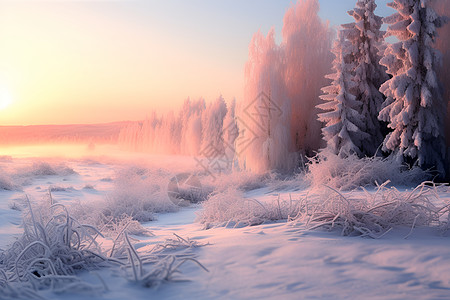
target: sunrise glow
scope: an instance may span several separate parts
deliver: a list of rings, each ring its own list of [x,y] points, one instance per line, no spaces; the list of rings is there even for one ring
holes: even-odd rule
[[[0,111],[6,109],[12,102],[13,101],[11,93],[4,87],[1,87],[0,85]]]
[[[280,41],[283,16],[291,4],[292,0],[236,1],[151,1],[0,1],[0,78],[6,78],[10,84],[10,91],[14,96],[14,109],[0,115],[0,125],[65,124],[95,123],[143,119],[154,109],[165,112],[177,107],[187,98],[195,99],[204,98],[208,103],[221,95],[229,102],[233,99],[242,100],[244,96],[244,65],[248,55],[248,45],[254,32],[260,30],[266,34],[273,26]],[[330,19],[333,24],[352,19],[344,13],[340,19],[330,12],[336,10],[336,0],[322,0],[324,19]],[[353,0],[339,1],[339,7],[346,11],[354,6]],[[8,106],[3,99],[2,107]]]

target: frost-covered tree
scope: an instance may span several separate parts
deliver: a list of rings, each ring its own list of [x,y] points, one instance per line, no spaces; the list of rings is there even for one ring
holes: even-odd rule
[[[442,174],[444,170],[445,143],[444,136],[444,127],[445,105],[436,73],[438,69],[441,58],[440,52],[433,47],[437,34],[436,29],[442,26],[443,21],[431,7],[428,0],[395,0],[387,5],[398,11],[384,20],[388,25],[386,36],[395,36],[399,41],[388,46],[380,63],[387,67],[387,72],[394,76],[382,85],[380,90],[387,97],[379,116],[380,120],[387,122],[392,131],[386,137],[383,143],[383,150],[392,152],[397,158],[416,163],[423,168],[434,168]]]
[[[381,58],[380,53],[384,46],[384,32],[380,30],[382,23],[382,18],[374,14],[376,7],[375,0],[358,0],[354,9],[348,12],[355,20],[355,22],[342,25],[345,39],[350,41],[352,48],[346,54],[345,60],[355,66],[350,71],[352,78],[356,85],[351,92],[361,104],[360,112],[362,117],[362,124],[359,129],[366,134],[354,134],[353,139],[362,139],[355,142],[363,156],[373,156],[382,143],[386,132],[386,125],[378,120],[378,114],[384,101],[384,96],[379,90],[382,83],[389,79],[386,73],[386,68],[379,63]]]
[[[193,101],[188,98],[184,102],[179,114],[179,118],[181,125],[180,154],[194,155],[198,155],[200,150],[202,135],[202,115],[206,107],[205,100],[201,98],[197,101]]]
[[[238,146],[236,150],[240,155],[239,163],[241,167],[258,172],[264,172],[272,170],[292,170],[296,165],[293,153],[298,152],[312,155],[319,147],[321,143],[320,133],[321,123],[316,119],[318,99],[320,89],[326,82],[324,75],[328,72],[331,65],[332,57],[330,53],[332,33],[327,24],[318,17],[319,5],[318,0],[299,0],[286,11],[283,21],[283,40],[280,46],[276,44],[273,30],[264,37],[259,31],[254,35],[249,47],[249,58],[245,70],[245,87],[244,98],[238,115],[242,122],[239,127],[240,135],[237,141]]]
[[[184,142],[184,146],[182,154],[187,154],[193,156],[197,156],[200,152],[200,147],[202,143],[202,116],[201,112],[196,112],[191,114],[186,124],[185,134],[183,137]]]
[[[227,107],[222,95],[213,102],[209,104],[205,111],[203,115],[202,126],[202,144],[200,154],[208,156],[218,156],[223,155],[225,151],[225,147],[223,141],[223,125],[224,119],[227,113]]]
[[[294,167],[289,159],[290,133],[289,123],[290,119],[290,101],[288,97],[284,78],[285,64],[283,49],[275,43],[275,34],[273,28],[266,37],[258,31],[253,37],[249,47],[249,58],[245,67],[245,82],[244,99],[240,116],[243,121],[239,126],[240,134],[236,149],[239,154],[239,164],[241,168],[259,173],[275,170],[284,171]]]
[[[315,106],[320,103],[319,97],[322,87],[328,83],[324,76],[329,72],[333,58],[331,52],[333,33],[326,22],[322,21],[318,15],[319,9],[319,0],[299,0],[296,4],[290,7],[284,16],[282,33],[284,53],[286,65],[284,76],[289,97],[291,101],[291,115],[290,126],[292,151],[299,151],[305,154],[312,155],[321,145],[320,132],[322,125],[316,118],[318,111]]]
[[[233,99],[228,107],[227,113],[224,120],[223,127],[223,137],[225,148],[225,153],[227,158],[231,160],[235,157],[235,142],[239,135],[239,131],[235,113],[236,113],[236,99]]]
[[[161,118],[161,122],[159,127],[157,127],[155,138],[155,143],[156,153],[171,154],[176,154],[180,153],[179,146],[180,141],[178,137],[180,136],[179,131],[180,127],[179,124],[179,120],[176,116],[175,111],[169,111],[169,113]]]
[[[348,55],[352,50],[352,44],[345,39],[344,31],[340,30],[338,39],[335,43],[332,51],[335,56],[333,63],[333,73],[325,77],[332,80],[331,85],[321,89],[326,94],[319,97],[326,102],[316,107],[327,112],[318,114],[318,119],[326,124],[322,129],[324,139],[327,143],[327,149],[340,157],[346,157],[352,154],[361,155],[361,142],[370,136],[366,133],[360,130],[364,123],[360,114],[361,108],[361,104],[352,92],[357,86],[353,79],[351,72],[354,68],[354,62],[346,61]]]

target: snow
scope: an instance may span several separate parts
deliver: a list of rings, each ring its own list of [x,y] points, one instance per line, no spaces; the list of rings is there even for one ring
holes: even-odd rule
[[[132,242],[140,254],[148,253],[156,245],[174,238],[174,234],[198,243],[203,246],[176,250],[168,253],[192,255],[210,271],[204,271],[193,262],[186,262],[181,268],[181,277],[190,281],[164,283],[157,288],[145,288],[121,276],[117,269],[101,269],[94,272],[82,272],[77,275],[80,279],[98,286],[102,285],[96,274],[104,280],[109,290],[95,294],[81,295],[85,299],[146,299],[150,296],[159,299],[289,299],[346,299],[350,298],[369,299],[428,299],[447,298],[450,287],[450,276],[447,272],[450,266],[449,237],[434,227],[416,227],[408,237],[411,227],[397,227],[379,239],[341,236],[339,230],[309,230],[300,222],[272,221],[253,226],[240,226],[214,227],[208,230],[198,221],[203,209],[203,204],[196,204],[168,213],[156,213],[157,220],[141,224],[152,232],[152,236],[132,235]],[[20,208],[25,192],[35,204],[47,199],[49,187],[53,187],[53,200],[66,205],[73,203],[89,204],[100,203],[117,188],[117,174],[137,167],[136,160],[113,157],[67,158],[63,159],[35,158],[15,158],[0,161],[0,168],[8,175],[27,177],[20,191],[0,190],[0,248],[5,249],[22,233],[21,212],[10,208],[14,201]],[[300,179],[282,182],[270,176],[251,189],[242,192],[244,197],[251,198],[266,205],[278,199],[301,199],[313,193]],[[139,158],[141,168],[151,175],[154,181],[169,181],[174,174],[196,169],[194,160],[183,157],[144,156]],[[64,166],[74,172],[58,172],[52,175],[24,172],[38,162],[45,161],[56,171],[58,166]],[[450,190],[444,187],[438,190],[442,201],[450,201]],[[63,295],[41,290],[40,295],[52,299],[58,299]],[[63,293],[64,299],[79,299],[80,295],[75,293]],[[205,177],[200,177],[205,186],[214,184]],[[250,175],[242,175],[240,180],[251,182]],[[227,180],[236,189],[237,175],[234,180]],[[351,193],[356,198],[364,192],[356,191]],[[102,247],[110,247],[108,240],[104,240]],[[215,185],[227,184],[225,179]]]

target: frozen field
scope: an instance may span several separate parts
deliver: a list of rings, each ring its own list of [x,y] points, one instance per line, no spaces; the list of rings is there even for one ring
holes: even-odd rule
[[[340,228],[308,230],[304,221],[297,219],[291,221],[281,220],[267,221],[260,225],[246,226],[246,222],[223,222],[220,215],[215,222],[205,222],[203,203],[182,207],[174,206],[168,195],[168,185],[177,173],[197,172],[195,161],[180,157],[140,157],[135,160],[97,156],[89,158],[53,159],[24,158],[25,154],[18,158],[0,157],[0,249],[7,250],[23,232],[22,215],[27,208],[26,194],[33,206],[42,207],[42,202],[49,202],[49,188],[54,203],[64,204],[78,219],[96,224],[99,212],[108,208],[111,216],[122,211],[134,215],[151,234],[141,229],[130,230],[131,242],[142,257],[155,253],[166,258],[170,255],[193,258],[204,266],[208,272],[191,259],[179,266],[181,273],[155,287],[146,287],[132,280],[132,267],[121,271],[118,266],[104,267],[94,271],[81,271],[76,273],[77,278],[92,285],[93,289],[72,288],[68,291],[57,293],[44,289],[32,295],[52,299],[149,299],[283,299],[448,299],[450,295],[450,240],[447,233],[434,226],[416,226],[413,230],[406,226],[397,226],[378,239],[356,236],[341,236]],[[205,174],[198,176],[203,188],[217,197],[235,196],[235,189],[241,188],[243,197],[254,200],[242,205],[244,211],[250,202],[269,207],[278,201],[299,201],[313,196],[317,189],[312,190],[300,179],[285,181],[248,175],[228,175],[213,181]],[[439,198],[433,198],[437,206],[450,200],[450,190],[442,186],[437,191]],[[113,236],[98,239],[102,252],[111,252]],[[364,192],[357,191],[344,196],[357,199],[363,197]],[[284,206],[278,204],[280,217],[284,214]],[[152,270],[154,264],[146,264],[144,270]],[[141,205],[128,210],[132,202]],[[212,204],[205,204],[207,209],[213,209]],[[5,286],[0,279],[0,289]],[[2,292],[0,299],[7,298]]]

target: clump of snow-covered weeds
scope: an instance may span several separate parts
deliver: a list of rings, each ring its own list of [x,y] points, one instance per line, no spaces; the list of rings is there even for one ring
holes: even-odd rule
[[[182,249],[188,249],[200,247],[206,245],[204,244],[199,242],[188,238],[184,238],[174,233],[173,234],[175,238],[170,238],[166,239],[164,243],[160,244],[158,244],[153,248],[151,252],[154,253],[159,253],[169,251],[176,251]]]
[[[389,182],[385,182],[374,191],[354,192],[341,192],[331,187],[323,186],[321,190],[312,190],[303,198],[293,200],[291,196],[287,199],[274,198],[270,200],[261,201],[245,198],[244,194],[235,190],[231,190],[213,195],[203,204],[204,209],[197,220],[204,225],[206,229],[219,226],[232,227],[250,226],[279,220],[290,221],[308,229],[324,228],[329,229],[340,228],[342,235],[358,235],[376,238],[380,237],[393,228],[404,226],[411,228],[411,233],[416,226],[431,227],[446,230],[450,230],[450,203],[443,203],[436,190],[442,188],[430,182],[424,182],[411,191],[400,191],[393,187],[387,188]]]
[[[246,192],[247,191],[253,190],[264,187],[271,181],[275,180],[274,174],[257,174],[246,171],[234,171],[229,173],[215,174],[207,176],[202,178],[202,184],[207,187],[210,191],[223,192],[231,188]]]
[[[159,174],[155,174],[150,170],[134,167],[132,167],[118,172],[114,181],[114,190],[108,195],[105,203],[102,209],[103,213],[106,217],[118,218],[125,214],[140,222],[146,222],[154,219],[154,213],[167,212],[172,212],[177,211],[178,207],[169,200],[167,189],[166,177]],[[155,172],[163,172],[158,170]]]
[[[431,175],[417,167],[410,168],[392,158],[370,157],[366,157],[361,159],[354,155],[352,155],[346,158],[342,158],[328,151],[323,151],[315,157],[310,159],[309,170],[306,174],[306,179],[310,182],[313,187],[320,187],[326,185],[341,190],[351,190],[363,186],[376,186],[377,182],[382,183],[389,180],[393,186],[407,186],[416,185],[428,179]]]
[[[20,190],[20,187],[13,183],[13,182],[9,176],[0,173],[0,190],[10,190],[8,191],[16,190]]]
[[[170,201],[167,190],[167,179],[171,175],[162,170],[150,170],[143,168],[131,166],[117,171],[113,182],[113,189],[103,200],[90,203],[75,203],[67,207],[71,214],[76,218],[84,223],[91,224],[99,228],[102,233],[113,238],[121,229],[127,223],[127,231],[133,234],[150,234],[140,223],[155,220],[155,213],[172,212],[176,211],[180,208]],[[72,191],[73,187],[54,186],[50,186],[48,195],[51,199],[51,192],[58,191]],[[49,199],[50,203],[54,200]]]
[[[298,213],[298,202],[291,199],[288,201],[278,198],[270,202],[261,202],[255,199],[245,198],[242,192],[231,189],[227,191],[213,195],[203,204],[203,211],[197,220],[204,225],[206,229],[213,227],[219,227],[223,226],[228,227],[237,227],[258,225],[268,221],[287,220],[289,217]]]
[[[187,262],[192,262],[196,264],[205,271],[209,271],[191,254],[176,255],[172,254],[166,255],[162,253],[168,250],[174,250],[204,246],[197,242],[186,239],[176,235],[176,239],[168,239],[165,243],[156,245],[149,255],[139,255],[139,254],[131,243],[127,234],[125,232],[124,236],[128,246],[127,250],[128,254],[128,264],[122,267],[124,275],[129,281],[134,282],[145,287],[157,287],[163,283],[172,281],[186,281],[186,279],[176,276],[181,272],[180,267]],[[153,267],[149,270],[145,269],[145,265],[150,265]]]
[[[193,173],[180,173],[170,179],[167,189],[168,190],[168,194],[172,202],[179,206],[184,206],[188,205],[192,203],[198,203],[206,200],[209,195],[213,190],[204,186],[201,182],[199,176]]]
[[[448,216],[449,204],[444,204],[438,208],[437,204],[441,202],[433,183],[424,182],[411,191],[399,191],[395,188],[386,188],[387,182],[377,188],[375,192],[365,192],[365,197],[361,197],[360,194],[342,193],[330,187],[324,187],[321,193],[310,195],[301,202],[299,214],[295,217],[295,221],[299,221],[309,229],[322,228],[340,228],[342,235],[359,235],[378,238],[397,226],[406,226],[411,228],[411,232],[415,226],[426,226],[439,228],[448,227]]]
[[[26,196],[20,196],[10,200],[8,203],[8,207],[13,210],[22,211],[27,208],[28,204],[27,205],[27,200]]]
[[[53,185],[49,187],[49,191],[52,192],[72,192],[76,190],[73,186],[67,186]]]
[[[64,176],[76,174],[76,173],[73,169],[69,167],[64,164],[52,164],[48,162],[44,161],[36,161],[29,167],[28,167],[22,171],[27,175],[42,176],[51,176],[55,175]]]
[[[131,243],[128,233],[134,224],[131,218],[122,218],[120,223],[115,223],[116,228],[112,229],[116,235],[114,239],[112,249],[104,250],[97,241],[99,237],[104,238],[101,232],[94,226],[82,224],[70,214],[69,210],[62,204],[54,203],[50,193],[50,200],[33,207],[27,197],[27,207],[23,220],[24,233],[18,240],[5,251],[0,250],[0,299],[43,299],[41,291],[50,291],[57,293],[98,294],[108,289],[103,279],[99,275],[99,284],[94,284],[83,281],[76,275],[82,271],[96,270],[100,268],[110,268],[121,267],[126,279],[140,284],[146,287],[157,286],[164,282],[177,281],[181,265],[190,261],[195,263],[206,270],[195,258],[192,253],[177,253],[178,250],[202,246],[197,242],[177,236],[177,239],[168,239],[165,243],[155,245],[152,252],[139,254]],[[166,255],[167,250],[172,252]]]
[[[31,184],[32,180],[37,177],[37,178],[45,176],[68,176],[77,174],[74,170],[63,163],[32,160],[34,161],[27,161],[24,165],[17,167],[13,164],[6,166],[0,170],[0,189],[11,190],[22,190],[22,187]]]
[[[78,271],[95,269],[112,264],[113,260],[104,256],[96,240],[100,234],[95,227],[81,224],[70,215],[65,206],[58,204],[49,205],[48,210],[42,215],[39,210],[33,209],[28,200],[28,208],[23,220],[24,233],[12,246],[0,254],[0,273],[3,277],[0,287],[1,296],[7,299],[19,297],[26,298],[40,298],[36,291],[43,290],[51,290],[55,292],[63,292],[76,287],[77,292],[94,292],[104,290],[103,284],[95,285],[82,281],[75,276]]]
[[[114,239],[117,237],[121,240],[121,234],[125,229],[128,233],[133,234],[147,236],[151,236],[151,232],[148,230],[139,222],[132,217],[124,213],[120,215],[113,216],[107,213],[105,214],[104,208],[105,202],[85,203],[81,204],[79,201],[69,206],[68,209],[73,216],[77,218],[81,222],[96,226],[103,235],[108,238]]]

